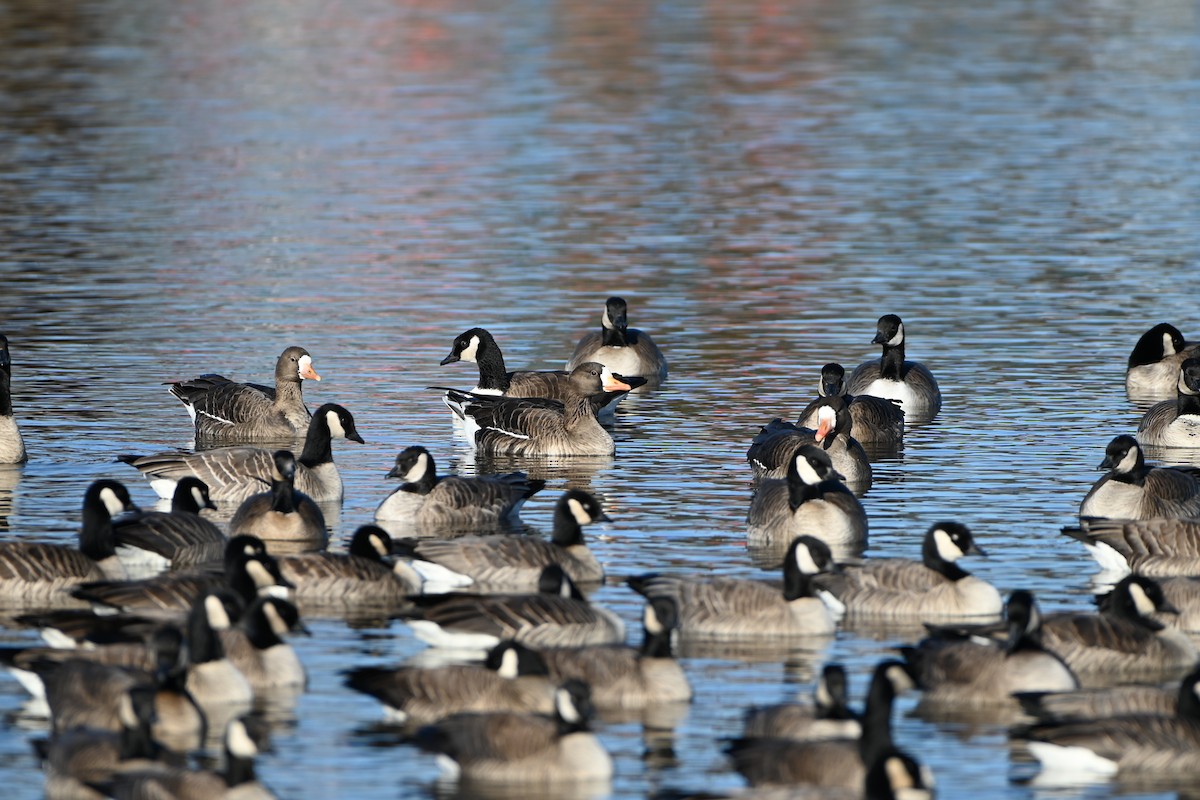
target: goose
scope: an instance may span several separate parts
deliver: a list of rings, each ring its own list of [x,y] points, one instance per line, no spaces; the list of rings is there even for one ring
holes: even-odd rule
[[[309,632],[302,622],[297,608],[289,601],[277,597],[261,596],[256,598],[240,615],[232,626],[220,631],[221,644],[229,661],[244,676],[256,694],[280,687],[307,687],[307,673],[293,647],[284,638],[294,631],[309,636]]]
[[[1081,503],[1079,516],[1140,520],[1164,517],[1175,518],[1200,518],[1200,467],[1153,467],[1145,464],[1144,455],[1136,439],[1128,435],[1120,435],[1111,440],[1106,449],[1106,456],[1098,468],[1110,470],[1090,490]]]
[[[310,354],[303,347],[288,347],[278,358],[275,369],[275,389],[256,384],[234,382],[215,374],[206,374],[190,380],[169,383],[169,392],[183,403],[194,423],[196,438],[208,441],[254,441],[291,439],[307,429],[311,417],[302,397],[302,382],[306,379],[321,381],[313,366]]]
[[[878,318],[876,336],[871,341],[882,346],[882,357],[864,362],[857,367],[846,382],[846,393],[854,396],[870,395],[899,401],[907,423],[929,422],[940,411],[942,399],[936,379],[922,363],[905,360],[905,330],[901,318],[891,313]]]
[[[564,493],[556,503],[551,537],[549,541],[525,534],[470,536],[451,539],[413,540],[400,544],[402,554],[412,557],[412,567],[425,581],[424,592],[433,593],[438,589],[475,585],[487,591],[535,591],[543,569],[550,564],[559,564],[575,583],[598,583],[603,580],[604,570],[583,539],[582,526],[610,520],[595,497],[583,490],[573,489]]]
[[[663,703],[685,703],[692,699],[692,689],[684,671],[672,654],[671,637],[679,622],[678,606],[672,597],[649,598],[643,609],[643,642],[639,649],[620,644],[544,649],[540,654],[553,681],[560,684],[570,679],[581,680],[591,688],[593,704],[600,709],[637,710]]]
[[[454,772],[461,784],[504,784],[554,786],[605,783],[611,779],[613,770],[611,757],[588,727],[591,710],[590,692],[586,684],[573,680],[556,689],[554,698],[555,716],[507,712],[454,714],[420,730],[415,741],[424,749],[444,755],[455,764]]]
[[[1167,323],[1160,323],[1147,331],[1139,339],[1129,357],[1125,379],[1127,394],[1133,399],[1147,399],[1166,398],[1175,395],[1182,363],[1189,358],[1200,357],[1200,343],[1188,343],[1177,328]]]
[[[461,361],[476,362],[480,378],[471,393],[520,398],[546,398],[565,403],[573,399],[574,392],[569,377],[571,368],[559,371],[507,371],[501,350],[491,333],[482,328],[471,328],[454,339],[451,351],[441,362],[442,366]],[[616,390],[614,396],[596,400],[595,407],[598,416],[612,415],[618,402],[629,390]],[[621,376],[621,380],[633,389],[646,383],[646,378],[634,376]],[[612,369],[606,369],[605,383],[614,383]]]
[[[407,563],[398,561],[393,565],[386,560],[392,549],[392,540],[385,530],[373,525],[363,525],[356,530],[346,553],[317,552],[281,555],[276,559],[282,576],[293,586],[292,598],[307,613],[335,608],[345,611],[395,611],[406,604],[408,596],[421,591],[422,580]]]
[[[0,464],[13,464],[24,463],[27,459],[27,454],[19,428],[13,414],[11,391],[11,359],[7,337],[0,333]]]
[[[1177,709],[1178,689],[1159,686],[1136,685],[1119,685],[1070,691],[1020,693],[1014,696],[1020,702],[1026,718],[1033,722],[1074,722],[1142,714],[1169,716]]]
[[[743,738],[772,738],[808,741],[831,739],[856,739],[863,733],[860,716],[847,706],[847,677],[843,666],[839,664],[828,664],[823,669],[814,689],[811,703],[787,703],[750,708],[744,716]]]
[[[650,336],[641,330],[628,327],[627,303],[624,299],[614,296],[607,299],[602,317],[600,330],[586,334],[579,340],[566,366],[566,370],[571,370],[583,363],[598,362],[623,375],[644,377],[658,383],[666,379],[668,371],[667,361]]]
[[[1019,589],[1013,592],[1006,603],[1007,639],[1002,642],[963,634],[953,629],[933,629],[930,635],[915,645],[900,648],[913,676],[924,691],[923,706],[952,710],[973,707],[1016,707],[1015,693],[1069,691],[1079,689],[1079,681],[1065,660],[1043,644],[1044,632],[1042,617],[1032,593]]]
[[[394,467],[387,473],[387,477],[401,479],[404,483],[381,503],[375,513],[375,521],[402,524],[422,532],[490,531],[520,524],[519,511],[526,500],[545,487],[543,480],[530,480],[525,473],[515,472],[492,476],[438,476],[433,458],[423,446],[409,446],[397,455]]]
[[[815,580],[816,585],[832,594],[846,608],[847,617],[862,617],[937,621],[968,617],[1000,617],[1004,607],[1001,595],[993,585],[970,574],[957,565],[957,560],[966,555],[985,555],[966,526],[955,522],[940,522],[930,526],[923,539],[921,561],[899,558],[873,558],[860,565],[842,565],[839,574],[819,575]]]
[[[67,590],[89,581],[124,578],[126,573],[116,553],[112,517],[123,512],[137,510],[125,486],[117,481],[105,479],[92,482],[85,493],[82,506],[82,520],[77,546],[59,544],[10,541],[0,543],[0,596],[6,605],[26,607],[57,607],[75,605]]]
[[[798,426],[777,418],[765,425],[752,441],[747,456],[756,478],[785,478],[791,461],[799,447],[806,444],[817,445],[829,455],[834,469],[861,494],[869,490],[872,482],[872,471],[868,457],[861,444],[852,436],[853,424],[845,398],[838,396],[821,398],[816,410],[817,424],[813,429]]]
[[[324,516],[320,507],[310,497],[295,489],[297,465],[293,452],[279,449],[272,454],[273,466],[270,491],[254,494],[240,504],[229,522],[229,535],[251,534],[265,541],[299,542],[313,549],[323,548],[329,542]]]
[[[803,784],[854,789],[864,785],[868,764],[873,764],[881,754],[892,749],[891,716],[895,696],[914,687],[914,683],[904,664],[893,658],[878,663],[873,671],[858,738],[808,741],[773,738],[746,738],[734,740],[726,749],[738,771],[754,786],[773,786]]]
[[[504,639],[512,639],[527,645],[546,647],[617,643],[624,641],[624,624],[616,614],[589,603],[559,565],[553,563],[543,570],[537,594],[482,595],[453,593],[411,597],[414,609],[403,613],[417,638],[435,646],[468,649],[489,649]]]
[[[747,519],[747,539],[752,544],[776,544],[789,541],[799,534],[809,534],[827,543],[840,553],[865,547],[868,529],[866,513],[858,499],[841,482],[828,454],[816,446],[803,444],[789,461],[787,479],[762,479],[750,503]]]
[[[1136,437],[1139,443],[1144,446],[1200,448],[1200,357],[1193,357],[1183,362],[1178,378],[1177,398],[1160,402],[1151,407],[1140,420]]]
[[[1061,533],[1082,542],[1104,571],[1123,574],[1131,572],[1156,578],[1200,575],[1200,519],[1188,520],[1161,518],[1138,520],[1109,519],[1084,517],[1077,526],[1064,526]]]
[[[822,367],[818,391],[819,396],[801,411],[796,426],[815,430],[819,423],[817,412],[824,398],[841,396],[848,406],[853,426],[854,436],[860,443],[896,447],[902,445],[904,429],[904,413],[897,401],[870,395],[848,395],[845,390],[845,370],[841,364],[829,363]]]
[[[471,438],[477,450],[490,453],[506,453],[529,456],[606,456],[615,453],[615,445],[611,436],[598,422],[590,396],[610,391],[629,390],[629,385],[616,379],[606,385],[603,381],[604,366],[595,362],[587,362],[576,367],[571,373],[572,397],[564,402],[538,398],[509,398],[471,394],[452,389],[447,391],[447,404],[456,415],[467,423]]]
[[[219,527],[200,515],[202,510],[217,508],[210,498],[207,485],[197,478],[189,476],[178,481],[169,512],[143,510],[126,513],[112,520],[117,554],[130,578],[148,577],[170,569],[179,569],[220,559],[229,539]]]
[[[434,669],[414,667],[359,667],[344,673],[346,686],[375,698],[383,704],[389,720],[399,723],[426,724],[456,713],[509,712],[553,714],[556,685],[549,679],[545,662],[538,653],[515,642],[504,641],[490,651],[484,665],[447,665]]]
[[[222,718],[230,707],[238,708],[250,704],[254,696],[254,689],[248,678],[230,659],[225,644],[233,621],[243,608],[241,599],[227,588],[206,591],[193,604],[187,619],[187,639],[188,667],[186,677],[186,689],[209,717]],[[216,706],[222,707],[218,713]]]
[[[651,600],[660,597],[673,598],[679,610],[679,633],[686,638],[733,640],[827,636],[835,631],[835,621],[825,603],[815,595],[812,576],[835,567],[828,545],[810,536],[800,536],[791,542],[783,562],[783,588],[765,582],[721,577],[704,579],[671,576],[652,573],[629,577],[627,582],[633,590]]]
[[[169,452],[145,456],[121,455],[117,459],[133,466],[149,479],[151,486],[161,498],[170,499],[179,480],[188,474],[198,477],[209,486],[212,500],[239,504],[259,492],[274,470],[273,451],[246,446],[221,448],[191,453]],[[363,444],[350,412],[340,405],[330,403],[320,407],[311,419],[295,477],[295,488],[318,502],[341,502],[343,495],[342,480],[333,461],[332,438],[343,438]]]

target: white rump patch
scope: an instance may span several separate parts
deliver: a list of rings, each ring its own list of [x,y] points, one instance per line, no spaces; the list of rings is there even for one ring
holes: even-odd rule
[[[432,594],[439,594],[472,585],[474,581],[471,577],[454,571],[440,564],[433,562],[421,560],[412,560],[411,567],[425,583],[424,592]]]
[[[231,626],[231,622],[227,612],[220,598],[214,595],[209,595],[204,601],[205,613],[210,626],[213,630],[228,630]]]
[[[496,646],[500,641],[499,637],[491,634],[447,631],[433,621],[423,620],[411,620],[407,623],[416,637],[432,646],[472,652],[478,658],[486,657],[486,651]]]
[[[965,554],[958,544],[955,543],[949,533],[940,528],[934,529],[933,536],[937,553],[943,560],[951,563],[956,561]]]
[[[1076,746],[1063,746],[1045,742],[1029,741],[1027,745],[1030,752],[1043,766],[1043,771],[1034,779],[1034,783],[1045,785],[1070,785],[1108,780],[1118,772],[1117,762],[1102,757],[1084,747]]]
[[[159,477],[153,477],[148,480],[151,487],[159,497],[166,500],[170,500],[173,498],[177,482],[177,480]]]
[[[1129,564],[1125,557],[1117,550],[1104,542],[1097,542],[1085,543],[1085,547],[1104,572],[1116,574],[1118,580],[1131,572]]]

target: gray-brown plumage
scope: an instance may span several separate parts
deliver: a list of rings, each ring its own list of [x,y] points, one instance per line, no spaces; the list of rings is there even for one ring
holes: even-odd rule
[[[745,717],[743,737],[774,738],[808,741],[831,739],[856,739],[862,734],[862,727],[859,715],[848,706],[846,672],[840,664],[830,664],[825,666],[814,688],[811,703],[786,703],[748,709]]]
[[[929,421],[940,411],[942,400],[937,382],[930,370],[919,362],[906,360],[905,355],[906,336],[903,321],[893,313],[878,318],[876,335],[871,342],[882,346],[882,358],[869,360],[859,365],[846,382],[846,393],[854,396],[869,395],[898,401],[904,413],[906,423],[917,423]]]
[[[486,532],[520,524],[519,511],[525,501],[544,487],[545,481],[529,480],[525,473],[515,472],[492,476],[438,476],[433,458],[424,447],[411,446],[397,454],[395,465],[386,475],[391,478],[400,478],[404,483],[383,501],[375,512],[375,520],[414,528],[416,534],[463,532]]]
[[[1152,406],[1140,420],[1136,437],[1140,444],[1146,446],[1200,448],[1200,357],[1193,357],[1183,362],[1178,376],[1177,395],[1175,399],[1163,401]]]
[[[275,368],[275,387],[235,382],[216,374],[206,374],[193,379],[168,384],[170,393],[182,402],[192,418],[197,439],[208,441],[255,441],[286,440],[303,433],[308,426],[310,417],[302,396],[302,380],[309,379],[319,381],[321,377],[314,371],[310,354],[303,347],[289,347],[279,356]]]
[[[765,425],[752,441],[747,456],[756,478],[785,478],[792,460],[801,446],[806,444],[818,446],[828,454],[834,468],[859,495],[870,489],[872,481],[872,470],[867,455],[862,446],[853,436],[853,422],[845,398],[838,396],[820,398],[815,411],[816,425],[812,428],[799,426],[777,418]]]
[[[221,559],[228,540],[226,534],[215,524],[200,516],[203,509],[214,509],[207,487],[200,479],[188,476],[178,481],[169,512],[142,510],[122,514],[113,521],[117,552],[130,578],[146,577],[170,569],[180,569]]]
[[[472,585],[483,591],[532,591],[536,589],[543,569],[551,564],[559,564],[576,583],[600,583],[605,572],[583,539],[582,526],[609,520],[598,501],[589,492],[573,489],[564,493],[556,504],[550,541],[524,534],[473,536],[450,539],[412,540],[398,544],[398,553],[412,557],[412,566],[426,581],[425,591]]]
[[[666,379],[668,372],[667,362],[661,351],[650,336],[642,330],[628,327],[628,311],[626,301],[622,298],[614,296],[607,299],[602,317],[600,330],[585,334],[579,341],[566,365],[568,371],[583,363],[597,362],[622,375],[646,377],[656,384]]]
[[[274,469],[273,451],[245,446],[220,448],[190,453],[168,452],[145,456],[123,455],[118,458],[142,472],[158,495],[168,500],[173,495],[176,483],[184,476],[190,475],[200,478],[209,486],[211,498],[219,502],[240,503],[269,485]],[[318,502],[341,501],[343,494],[342,480],[333,461],[332,438],[345,438],[363,444],[350,412],[338,404],[325,404],[318,409],[309,424],[304,446],[296,468],[295,488]]]
[[[1181,366],[1188,358],[1200,357],[1200,343],[1188,343],[1178,328],[1166,323],[1160,323],[1150,329],[1140,337],[1128,359],[1125,383],[1127,392],[1130,398],[1137,401],[1164,399],[1175,395]]]
[[[13,414],[11,391],[11,361],[8,338],[0,333],[0,464],[13,464],[22,463],[27,460],[27,453],[19,427]]]
[[[267,542],[274,541],[301,543],[312,549],[322,549],[328,541],[328,533],[322,509],[309,497],[295,488],[297,465],[293,452],[279,449],[272,454],[271,490],[252,495],[239,505],[229,523],[229,535],[251,534]]]
[[[1099,517],[1115,519],[1140,520],[1159,518],[1200,518],[1200,468],[1186,467],[1153,467],[1146,464],[1142,450],[1133,436],[1123,435],[1114,438],[1106,447],[1106,456],[1098,468],[1110,470],[1090,490],[1082,502],[1079,513],[1080,517]]]
[[[1152,577],[1185,576],[1200,575],[1200,520],[1185,520],[1169,518],[1157,518],[1134,521],[1118,519],[1082,518],[1078,527],[1070,526],[1062,528],[1063,533],[1082,542],[1104,570],[1119,572],[1130,571]]]
[[[845,371],[841,364],[831,363],[823,366],[818,387],[819,397],[811,402],[800,413],[797,420],[797,426],[815,430],[818,425],[817,410],[825,397],[841,396],[848,406],[852,422],[853,435],[860,443],[899,448],[903,441],[904,427],[904,412],[896,401],[870,395],[850,395],[845,392]]]
[[[390,535],[375,525],[364,525],[357,529],[346,553],[319,552],[281,555],[277,559],[281,574],[293,586],[292,598],[306,614],[327,612],[333,610],[340,612],[393,612],[406,605],[408,596],[421,591],[421,578],[404,562],[389,562],[392,545]]]
[[[60,607],[81,605],[70,597],[69,590],[88,581],[125,578],[126,573],[117,556],[112,517],[121,513],[137,509],[124,485],[111,479],[92,482],[85,494],[82,506],[82,519],[77,546],[60,544],[9,541],[0,543],[0,594],[6,606],[31,607]]]
[[[1137,685],[1120,685],[1071,691],[1022,693],[1016,696],[1026,717],[1038,722],[1061,722],[1090,720],[1141,714],[1172,715],[1177,707],[1179,691],[1176,687]]]

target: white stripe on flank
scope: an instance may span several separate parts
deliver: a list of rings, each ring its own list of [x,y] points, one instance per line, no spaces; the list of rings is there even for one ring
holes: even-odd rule
[[[530,439],[529,435],[512,432],[498,427],[489,427],[486,429],[496,431],[507,436],[519,439],[526,440]]]

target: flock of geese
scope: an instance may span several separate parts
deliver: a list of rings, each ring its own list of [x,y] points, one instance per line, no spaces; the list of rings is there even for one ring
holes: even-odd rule
[[[932,420],[942,407],[933,371],[906,358],[904,322],[890,313],[879,319],[874,340],[883,353],[849,373],[836,363],[822,368],[817,396],[794,423],[773,419],[752,439],[746,457],[757,482],[747,515],[747,542],[780,562],[781,582],[656,572],[621,578],[645,599],[640,646],[627,646],[623,621],[585,596],[605,580],[605,569],[587,545],[583,528],[607,518],[597,497],[575,488],[558,497],[549,539],[518,532],[521,504],[546,486],[522,473],[440,476],[429,450],[415,445],[398,454],[390,476],[401,481],[341,553],[329,552],[322,504],[341,503],[344,488],[333,457],[334,440],[363,441],[347,408],[331,402],[308,414],[302,381],[320,381],[309,352],[290,346],[277,360],[274,386],[238,383],[212,373],[169,385],[192,418],[198,451],[121,455],[171,508],[140,510],[121,481],[97,480],[84,493],[78,545],[0,541],[0,601],[13,612],[5,624],[40,630],[44,646],[2,648],[0,658],[50,720],[51,737],[38,743],[49,798],[270,798],[253,771],[263,732],[250,710],[258,697],[305,689],[307,672],[287,640],[311,617],[401,618],[446,661],[436,666],[359,667],[344,673],[345,686],[374,698],[413,743],[441,755],[463,785],[553,796],[604,793],[613,775],[613,761],[589,728],[592,714],[686,705],[693,696],[686,669],[673,657],[680,643],[797,644],[857,624],[893,625],[925,633],[875,666],[861,712],[848,703],[846,671],[836,663],[825,666],[808,701],[748,710],[742,737],[725,743],[729,759],[751,786],[737,797],[905,799],[933,797],[932,775],[891,739],[892,701],[904,691],[921,691],[921,707],[1012,724],[1012,737],[1052,774],[1187,784],[1200,776],[1200,670],[1190,633],[1200,629],[1200,505],[1200,467],[1147,465],[1142,447],[1200,448],[1200,349],[1167,324],[1143,334],[1128,359],[1128,396],[1151,405],[1135,434],[1114,437],[1101,465],[1107,471],[1081,502],[1079,522],[1063,531],[1082,542],[1116,583],[1095,609],[1043,615],[1030,591],[1003,594],[959,564],[982,551],[966,526],[950,520],[931,524],[914,558],[863,558],[869,523],[859,498],[872,484],[871,456],[901,447],[906,426]],[[668,364],[649,334],[628,326],[626,301],[611,297],[599,329],[583,337],[561,372],[509,371],[496,340],[482,327],[459,334],[442,364],[476,364],[479,380],[470,391],[441,388],[455,431],[482,453],[535,457],[611,456],[616,446],[604,424],[628,393],[663,383]],[[28,457],[11,407],[9,342],[0,336],[0,463],[20,463]],[[220,750],[216,768],[195,767],[190,755]]]

